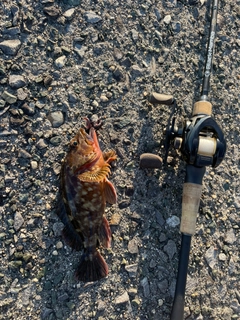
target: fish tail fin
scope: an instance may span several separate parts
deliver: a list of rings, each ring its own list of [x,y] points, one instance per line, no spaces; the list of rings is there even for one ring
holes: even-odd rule
[[[66,224],[62,231],[62,235],[66,243],[73,249],[79,251],[83,248],[83,244],[82,240],[80,236],[70,224]]]
[[[76,277],[79,281],[88,282],[100,280],[102,278],[106,277],[108,273],[108,268],[107,264],[104,259],[99,252],[95,249],[94,253],[89,251],[91,250],[86,251],[82,256],[79,264],[76,271]]]
[[[109,224],[106,218],[107,217],[103,217],[102,224],[100,230],[99,239],[102,245],[106,248],[110,248],[111,244],[111,232]]]

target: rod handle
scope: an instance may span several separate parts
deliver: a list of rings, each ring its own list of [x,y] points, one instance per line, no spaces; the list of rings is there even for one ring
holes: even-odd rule
[[[185,182],[183,187],[182,208],[182,215],[181,219],[180,230],[183,234],[192,236],[195,232],[197,215],[199,208],[200,201],[202,190],[202,185],[193,183]]]

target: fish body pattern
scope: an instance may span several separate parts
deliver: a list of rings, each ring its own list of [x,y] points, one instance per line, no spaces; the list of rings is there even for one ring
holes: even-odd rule
[[[61,175],[61,190],[62,204],[59,212],[59,216],[65,226],[63,230],[63,235],[67,243],[74,249],[79,250],[83,249],[83,253],[76,271],[77,279],[81,281],[96,281],[108,275],[108,267],[104,259],[98,250],[100,244],[106,248],[109,248],[111,244],[111,233],[108,221],[104,215],[106,205],[106,201],[112,204],[116,203],[117,197],[115,189],[111,182],[107,179],[110,172],[110,162],[116,159],[116,155],[114,151],[102,152],[100,148],[94,127],[90,126],[88,134],[82,127],[70,142],[70,149],[65,158],[62,166]]]

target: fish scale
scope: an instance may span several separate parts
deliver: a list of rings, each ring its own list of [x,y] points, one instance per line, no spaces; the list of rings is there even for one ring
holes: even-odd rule
[[[109,224],[104,215],[106,205],[106,201],[112,204],[116,202],[117,198],[115,188],[108,179],[110,172],[110,162],[116,159],[116,155],[114,151],[102,152],[100,148],[94,126],[88,125],[89,134],[82,128],[78,131],[76,135],[70,142],[70,149],[65,158],[62,166],[61,175],[61,187],[60,189],[63,201],[60,212],[58,214],[65,226],[63,231],[63,235],[67,243],[74,249],[79,250],[83,247],[83,253],[76,271],[77,279],[83,281],[95,281],[107,276],[108,272],[108,267],[104,259],[98,251],[100,244],[106,248],[110,247],[111,235]]]

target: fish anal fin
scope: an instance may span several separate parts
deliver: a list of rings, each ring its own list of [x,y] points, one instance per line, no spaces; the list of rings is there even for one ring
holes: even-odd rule
[[[111,232],[109,224],[106,218],[107,217],[103,217],[102,225],[101,226],[100,230],[99,239],[102,245],[106,248],[110,248],[111,244]]]
[[[72,225],[68,224],[67,223],[62,231],[62,235],[64,239],[67,244],[68,245],[73,249],[79,251],[82,249],[83,249],[83,241],[81,237],[75,230]]]
[[[106,201],[111,204],[115,204],[117,201],[117,196],[115,188],[111,182],[106,178],[105,182],[104,183],[104,189]]]
[[[80,263],[77,268],[76,273],[76,277],[79,281],[88,282],[100,280],[102,278],[106,277],[108,273],[108,268],[107,264],[104,259],[101,255],[96,249],[92,254],[88,251],[87,251],[83,254],[80,260]]]

